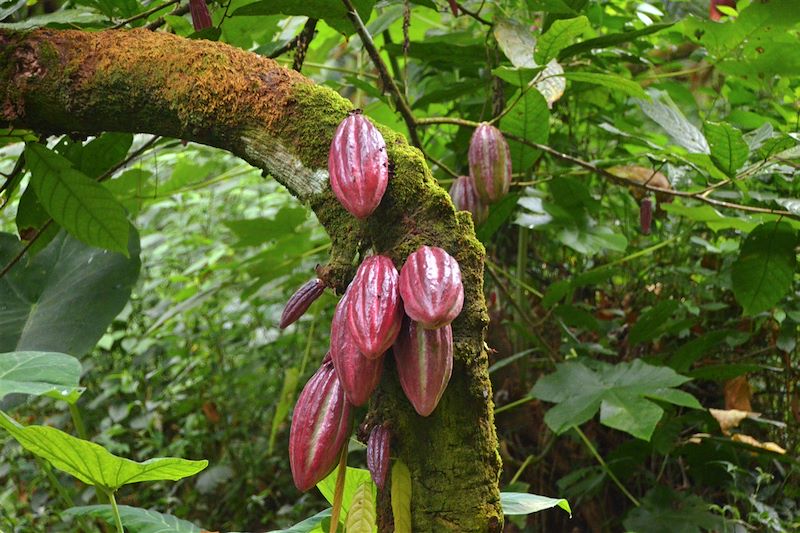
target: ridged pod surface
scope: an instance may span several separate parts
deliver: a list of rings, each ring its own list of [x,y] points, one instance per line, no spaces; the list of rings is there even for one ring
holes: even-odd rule
[[[347,294],[340,301],[336,308],[331,327],[330,354],[338,377],[348,400],[352,405],[360,406],[366,403],[380,381],[383,365],[383,356],[373,359],[365,357],[360,351],[354,341],[347,325],[346,307],[347,303]]]
[[[452,330],[450,325],[431,330],[422,327],[412,320],[406,318],[393,350],[400,382],[407,397],[420,416],[428,416],[433,412],[446,388],[452,372],[453,360],[453,347]]]
[[[651,227],[653,215],[653,206],[652,199],[648,198],[643,198],[640,204],[640,227],[642,234],[647,235],[651,234]]]
[[[391,433],[386,425],[376,425],[371,431],[367,443],[366,460],[368,469],[373,480],[381,491],[384,487],[389,468],[390,456]]]
[[[463,305],[464,293],[458,262],[443,249],[438,247],[422,246],[408,256],[400,272],[399,288],[405,312],[411,319],[418,322],[427,329],[435,329],[449,324],[461,311]]]
[[[294,482],[299,490],[306,491],[313,487],[333,470],[339,458],[339,454],[349,435],[351,409],[337,376],[332,362],[327,359],[305,385],[299,397],[293,413],[289,441],[289,459]]]
[[[193,25],[195,31],[199,31],[210,27],[213,25],[209,10],[205,0],[189,0],[189,5],[190,13]]]
[[[470,174],[474,181],[475,188],[480,199],[487,204],[496,202],[503,198],[508,192],[510,187],[512,170],[511,159],[509,147],[501,131],[487,123],[481,123],[476,129],[471,139],[468,154]]]
[[[354,216],[360,219],[368,217],[379,205],[388,184],[388,159],[385,142],[382,136],[372,123],[359,112],[354,112],[342,121],[337,128],[330,146],[328,165],[331,187],[339,202]]]
[[[319,279],[314,279],[309,281],[299,288],[289,299],[283,311],[279,326],[282,329],[286,328],[297,320],[305,313],[308,308],[324,291],[325,285],[323,281]]]
[[[359,267],[348,291],[348,302],[347,307],[349,331],[362,354],[369,358],[379,358],[393,343],[399,332],[403,316],[403,307],[398,289],[399,275],[390,258],[380,255],[375,255],[366,258]]]
[[[488,207],[480,199],[475,189],[474,182],[470,176],[461,176],[452,183],[449,193],[457,210],[467,211],[471,213],[475,225],[481,223],[488,216]]]

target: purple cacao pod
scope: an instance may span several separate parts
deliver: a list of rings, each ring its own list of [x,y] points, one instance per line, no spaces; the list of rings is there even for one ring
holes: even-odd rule
[[[510,187],[512,170],[510,151],[507,143],[500,130],[486,123],[481,123],[476,129],[471,139],[468,154],[470,174],[474,181],[475,188],[480,199],[487,204],[496,202],[503,198],[508,192]]]
[[[649,235],[651,232],[651,228],[653,213],[653,204],[651,198],[643,198],[640,204],[640,229],[643,235]]]
[[[347,401],[332,362],[327,359],[306,384],[297,401],[292,418],[289,441],[289,459],[294,482],[299,490],[306,491],[313,487],[330,473],[338,462],[339,455],[349,436],[351,427],[351,406]]]
[[[339,202],[354,216],[360,219],[368,217],[380,203],[388,184],[388,160],[385,141],[379,131],[359,111],[351,114],[340,123],[334,135],[329,152],[328,165],[331,187]]]
[[[435,329],[449,324],[461,311],[463,305],[464,293],[458,262],[444,250],[438,247],[421,246],[408,257],[400,272],[399,288],[405,312],[410,318],[428,329]]]
[[[356,406],[360,406],[366,403],[380,381],[383,365],[383,356],[373,359],[365,357],[359,350],[354,341],[347,325],[347,293],[340,301],[336,308],[331,327],[330,352],[334,366],[349,403]]]
[[[213,23],[210,14],[208,7],[205,0],[189,0],[190,13],[195,31],[199,31],[211,27]]]
[[[457,210],[470,211],[475,225],[481,223],[488,216],[488,207],[480,199],[475,189],[474,182],[470,176],[461,176],[452,183],[449,193]]]
[[[368,469],[373,480],[380,490],[383,490],[388,472],[390,457],[390,448],[391,434],[388,428],[384,425],[376,425],[371,431],[367,443],[366,460]]]
[[[380,255],[375,255],[366,258],[359,267],[348,291],[348,301],[347,306],[349,330],[356,345],[363,355],[369,358],[378,358],[392,345],[399,332],[403,316],[403,307],[398,288],[399,275],[390,258]]]
[[[420,416],[429,416],[436,407],[450,379],[453,363],[453,347],[452,330],[450,325],[431,330],[424,328],[412,320],[406,318],[393,348],[400,383],[407,397]]]
[[[286,328],[300,318],[306,311],[311,304],[323,293],[325,286],[324,282],[319,279],[314,279],[309,281],[299,288],[289,299],[283,311],[279,326],[282,329]]]

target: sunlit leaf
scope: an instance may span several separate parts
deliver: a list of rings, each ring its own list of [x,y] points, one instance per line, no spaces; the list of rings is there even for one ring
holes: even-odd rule
[[[550,27],[538,40],[536,51],[534,57],[537,64],[546,64],[552,59],[556,58],[561,50],[574,43],[577,38],[581,36],[588,30],[590,26],[588,18],[582,15],[581,16],[569,19],[564,19],[556,20]]]
[[[393,465],[391,475],[391,502],[395,528],[395,533],[412,533],[411,520],[411,510],[412,488],[410,471],[406,465],[398,459]]]
[[[7,394],[15,393],[31,395],[43,395],[57,399],[61,399],[70,403],[75,403],[84,389],[78,385],[81,373],[81,365],[77,359],[69,355],[51,352],[26,352],[0,353],[0,401]]]
[[[525,515],[535,513],[544,510],[559,507],[571,515],[572,511],[566,499],[560,498],[553,498],[527,493],[505,492],[501,492],[500,497],[504,515]]]
[[[202,529],[194,524],[171,515],[145,509],[123,505],[118,505],[119,514],[126,531],[130,533],[201,533]],[[101,519],[112,527],[116,524],[111,505],[90,505],[92,506],[73,507],[64,511],[64,515],[73,517],[88,516]]]

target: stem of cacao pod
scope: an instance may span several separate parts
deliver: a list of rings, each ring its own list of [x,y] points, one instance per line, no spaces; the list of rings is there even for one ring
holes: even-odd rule
[[[335,488],[333,506],[329,533],[336,533],[342,504],[343,492],[345,482],[346,474],[347,455],[348,449],[347,442],[344,443],[341,454],[339,463]]]

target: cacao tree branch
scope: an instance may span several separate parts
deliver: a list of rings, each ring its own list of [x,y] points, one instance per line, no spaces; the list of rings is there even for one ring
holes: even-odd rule
[[[270,174],[311,209],[330,236],[332,262],[329,283],[343,291],[353,273],[353,253],[371,248],[392,258],[397,267],[422,244],[442,247],[459,261],[465,292],[463,311],[453,323],[455,361],[452,378],[435,412],[426,419],[416,414],[401,389],[391,357],[387,359],[384,378],[371,403],[371,420],[388,422],[397,433],[392,455],[403,460],[412,474],[412,518],[414,531],[499,533],[503,528],[499,495],[500,460],[492,410],[492,394],[484,342],[488,317],[482,291],[484,249],[476,238],[469,213],[455,211],[448,195],[435,181],[421,153],[396,132],[378,125],[387,145],[391,174],[386,194],[373,215],[363,221],[354,219],[337,201],[328,184],[327,159],[333,132],[353,105],[333,91],[267,59],[217,42],[188,39],[143,29],[88,32],[69,30],[40,29],[22,33],[0,29],[0,121],[48,134],[74,133],[93,136],[105,131],[142,132],[194,141],[226,150]]]

